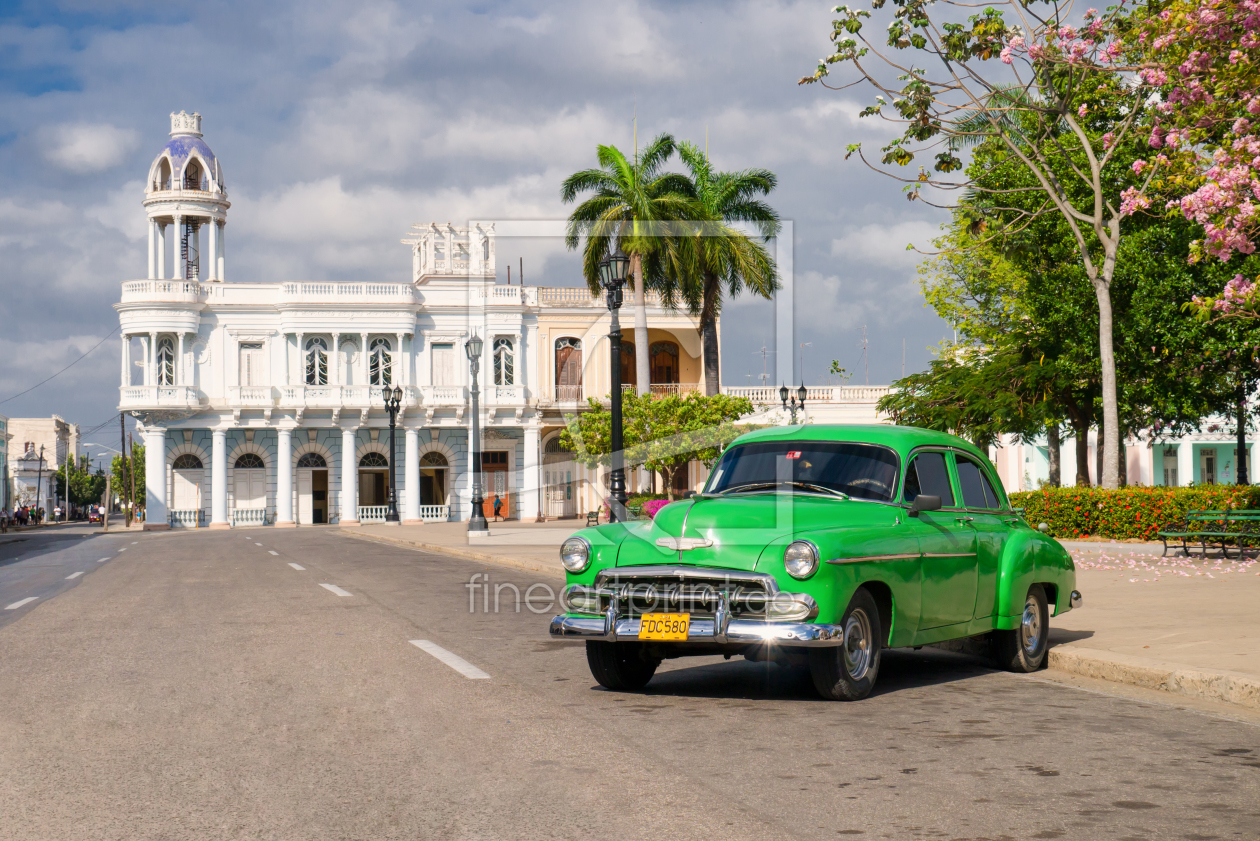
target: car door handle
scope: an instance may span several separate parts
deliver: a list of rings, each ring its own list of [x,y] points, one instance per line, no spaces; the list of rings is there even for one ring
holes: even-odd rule
[[[975,518],[970,516],[959,516],[961,517],[956,517],[956,521],[962,523],[968,523],[973,522]]]

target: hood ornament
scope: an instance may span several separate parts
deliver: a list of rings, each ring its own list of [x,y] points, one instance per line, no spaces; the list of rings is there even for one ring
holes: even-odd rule
[[[658,547],[676,551],[686,551],[699,548],[705,548],[713,545],[713,540],[706,538],[674,537],[661,537],[654,542]]]

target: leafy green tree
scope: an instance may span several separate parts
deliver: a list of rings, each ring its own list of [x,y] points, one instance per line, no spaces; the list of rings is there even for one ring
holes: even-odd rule
[[[626,394],[623,403],[623,443],[626,466],[641,464],[660,474],[671,499],[674,476],[693,459],[712,465],[727,444],[744,431],[734,423],[754,410],[751,401],[743,397],[691,394],[661,396]],[[561,446],[575,453],[575,460],[592,468],[611,464],[611,417],[609,407],[591,397],[589,411],[566,418],[566,428],[560,434]]]
[[[566,247],[577,250],[584,236],[583,274],[592,293],[600,292],[598,268],[602,259],[619,247],[630,257],[635,297],[634,326],[637,391],[640,395],[650,392],[650,380],[645,290],[649,286],[660,291],[668,304],[674,301],[677,291],[673,280],[686,274],[681,266],[695,264],[691,241],[671,225],[687,222],[696,216],[696,206],[691,196],[691,185],[684,176],[661,170],[677,148],[673,137],[662,133],[640,152],[637,147],[632,161],[615,146],[601,145],[596,149],[599,167],[580,171],[564,179],[560,196],[565,203],[575,202],[583,193],[594,193],[574,209],[568,220]]]
[[[781,227],[778,215],[761,197],[769,194],[777,184],[777,177],[767,169],[751,169],[734,172],[715,172],[705,152],[693,143],[683,142],[677,149],[690,174],[690,193],[695,198],[694,220],[699,241],[694,252],[698,261],[682,284],[692,309],[699,313],[699,329],[702,341],[706,394],[711,396],[720,393],[719,347],[716,323],[721,308],[723,292],[736,298],[744,289],[769,300],[779,286],[775,263],[762,244],[776,235]],[[750,223],[760,235],[760,242],[743,231],[730,227],[729,222]]]
[[[140,444],[136,444],[131,447],[131,459],[126,459],[117,455],[112,459],[111,472],[113,479],[113,486],[122,500],[127,501],[131,499],[131,477],[135,476],[136,498],[135,502],[137,508],[144,508],[145,447]]]
[[[57,484],[57,496],[68,500],[76,506],[83,506],[99,503],[106,486],[106,477],[102,469],[94,473],[90,473],[90,460],[83,455],[77,468],[71,464],[62,465],[55,474],[55,480]]]

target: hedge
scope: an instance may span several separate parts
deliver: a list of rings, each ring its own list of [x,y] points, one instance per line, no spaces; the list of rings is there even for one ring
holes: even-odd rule
[[[1026,520],[1035,527],[1043,522],[1048,524],[1053,535],[1066,539],[1088,536],[1122,539],[1154,540],[1158,531],[1176,529],[1183,523],[1187,510],[1260,509],[1260,486],[1201,485],[1188,487],[1153,487],[1137,486],[1111,490],[1091,487],[1048,488],[1009,494],[1012,506],[1024,508]],[[1230,530],[1238,530],[1238,524],[1231,524]],[[1220,530],[1220,525],[1214,525],[1210,530]]]

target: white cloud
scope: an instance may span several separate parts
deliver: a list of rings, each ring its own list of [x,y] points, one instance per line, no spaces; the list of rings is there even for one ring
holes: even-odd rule
[[[142,201],[144,194],[144,181],[135,180],[128,182],[121,187],[112,191],[108,194],[104,203],[87,208],[84,213],[105,226],[119,231],[133,241],[141,241],[147,237],[147,215],[143,212]]]
[[[859,227],[832,241],[831,250],[832,256],[895,269],[915,267],[922,259],[922,255],[906,247],[911,244],[921,249],[930,250],[932,240],[941,235],[939,226],[924,221],[913,220],[889,224],[870,224]]]
[[[98,172],[119,164],[138,145],[139,135],[134,129],[126,129],[103,123],[73,123],[46,127],[39,133],[44,159],[63,169],[76,173]]]

